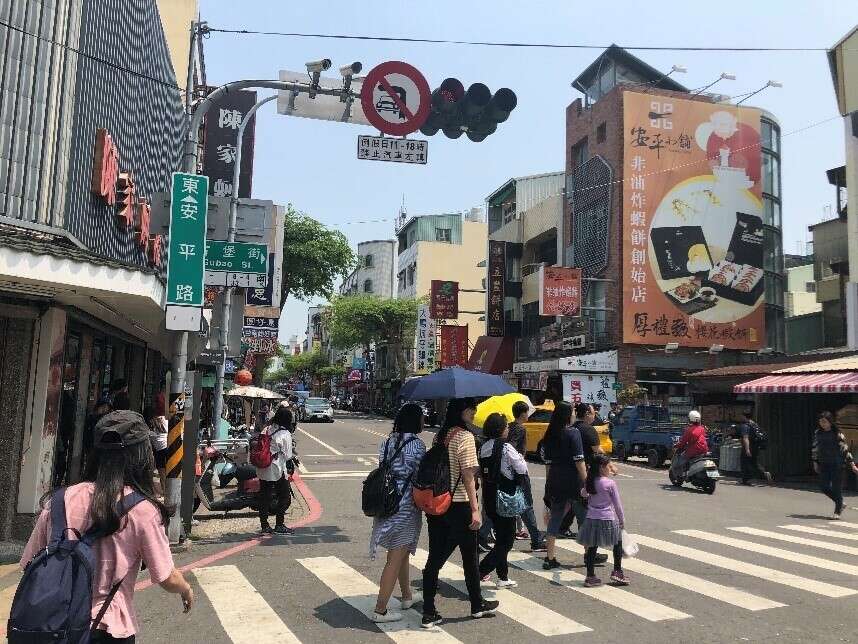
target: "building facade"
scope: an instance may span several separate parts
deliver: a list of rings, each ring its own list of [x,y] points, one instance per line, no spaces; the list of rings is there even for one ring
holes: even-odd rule
[[[787,286],[785,296],[785,313],[787,318],[821,311],[821,305],[817,302],[816,291],[816,283],[814,277],[814,267],[813,262],[799,266],[795,266],[786,270],[787,276]]]
[[[397,242],[393,240],[373,240],[358,243],[357,248],[358,265],[355,269],[343,282],[340,288],[340,295],[369,294],[388,299],[397,297],[396,279],[397,265]]]

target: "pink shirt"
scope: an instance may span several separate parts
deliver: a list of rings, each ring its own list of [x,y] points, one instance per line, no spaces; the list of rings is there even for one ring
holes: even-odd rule
[[[121,585],[103,617],[100,627],[116,638],[124,638],[137,634],[138,624],[133,605],[134,588],[141,562],[145,562],[152,582],[158,584],[167,579],[174,567],[168,541],[159,510],[151,502],[143,501],[135,506],[121,522],[119,531],[95,542],[96,570],[93,592],[92,617],[96,616],[113,585],[121,579]],[[66,488],[65,499],[67,525],[83,532],[90,527],[89,510],[94,490],[94,483],[85,482]],[[19,563],[23,569],[37,552],[47,546],[50,535],[50,503],[40,515]],[[132,491],[130,487],[125,487],[125,495]]]

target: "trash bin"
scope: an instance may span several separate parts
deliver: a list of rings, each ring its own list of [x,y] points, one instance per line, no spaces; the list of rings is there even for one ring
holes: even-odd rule
[[[728,439],[722,445],[720,449],[719,470],[723,472],[737,473],[741,471],[741,453],[742,447],[740,441],[733,439]]]

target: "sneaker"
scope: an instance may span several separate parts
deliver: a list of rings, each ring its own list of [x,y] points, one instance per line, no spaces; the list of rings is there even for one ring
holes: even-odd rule
[[[575,532],[570,529],[566,531],[559,534],[557,538],[560,539],[576,539],[577,537],[577,532]]]
[[[378,623],[388,623],[400,621],[403,617],[401,613],[389,610],[386,610],[385,613],[379,613],[374,610],[371,618],[373,622]]]
[[[518,532],[515,535],[515,540],[525,540],[529,539],[529,534],[527,531],[523,530]]]
[[[479,540],[478,545],[478,549],[483,553],[487,553],[491,551],[492,547],[487,541],[483,540]]]
[[[543,570],[549,570],[559,568],[560,566],[559,562],[555,559],[550,560],[546,558],[542,566]]]
[[[491,577],[491,573],[489,573],[481,577],[480,581],[482,582],[486,582],[490,581]]]
[[[841,520],[841,514],[842,513],[836,512],[832,515],[831,520],[836,521]]]
[[[602,585],[602,580],[595,576],[586,576],[583,586],[589,588],[598,587]]]
[[[425,629],[429,629],[434,627],[438,625],[442,622],[442,617],[439,613],[435,612],[434,614],[423,614],[421,622],[421,627]]]
[[[771,473],[767,471],[765,473],[765,478],[768,484],[772,484],[773,482],[773,477]]]
[[[279,525],[274,528],[273,532],[280,535],[294,535],[294,530],[284,525]]]
[[[499,601],[495,600],[483,600],[482,604],[479,609],[471,613],[472,618],[476,619],[493,616],[495,611],[499,605]]]
[[[540,543],[535,545],[531,546],[530,552],[534,553],[539,552],[545,552],[547,551],[547,547],[544,541]]]
[[[413,607],[417,603],[421,602],[423,598],[422,593],[418,591],[412,591],[412,595],[411,599],[401,599],[400,601],[402,610],[407,610]]]
[[[268,534],[272,534],[273,530],[270,525],[263,525],[260,530],[260,534],[266,535]]]
[[[622,570],[614,570],[611,575],[610,578],[613,583],[620,586],[627,586],[630,582]]]
[[[505,589],[517,587],[517,581],[507,579],[507,580],[498,579],[495,585],[497,589]]]
[[[597,553],[595,557],[595,563],[598,564],[604,564],[608,559],[608,555],[605,553]]]

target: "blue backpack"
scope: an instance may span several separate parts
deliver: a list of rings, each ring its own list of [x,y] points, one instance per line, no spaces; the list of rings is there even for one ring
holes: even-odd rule
[[[90,633],[96,629],[120,586],[122,580],[117,581],[112,587],[95,619],[91,619],[93,579],[96,562],[93,544],[104,535],[92,529],[81,535],[79,531],[67,526],[63,489],[58,489],[51,496],[51,534],[47,547],[36,554],[26,567],[13,601],[7,631],[8,642],[15,644],[21,643],[86,644],[90,641]],[[143,495],[135,491],[125,496],[119,503],[117,508],[120,518],[144,499]],[[78,539],[68,539],[65,534],[69,531],[74,532]]]

